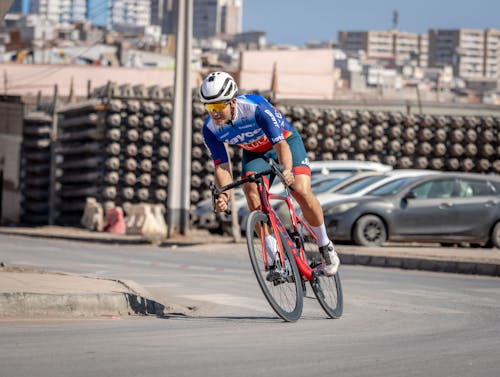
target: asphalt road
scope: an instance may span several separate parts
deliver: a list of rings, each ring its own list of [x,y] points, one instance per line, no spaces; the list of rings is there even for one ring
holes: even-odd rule
[[[279,320],[262,297],[251,271],[243,245],[208,245],[201,247],[167,248],[103,245],[63,241],[1,237],[0,260],[9,264],[50,269],[109,278],[130,279],[150,290],[160,299],[178,305],[186,312],[164,318],[146,317],[88,320],[0,321],[0,375],[8,377],[45,376],[240,376],[302,376],[312,374],[328,374],[342,376],[487,376],[496,377],[499,373],[498,356],[500,352],[500,282],[499,278],[353,266],[341,266],[344,289],[344,316],[338,320],[327,320],[313,298],[306,299],[303,318],[296,323],[288,324]]]

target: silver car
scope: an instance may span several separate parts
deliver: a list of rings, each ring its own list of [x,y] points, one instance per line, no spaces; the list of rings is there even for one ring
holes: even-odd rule
[[[363,246],[379,246],[388,240],[398,241],[438,242],[448,244],[471,243],[500,248],[500,177],[496,175],[488,175],[469,173],[444,173],[415,177],[406,177],[398,179],[379,187],[360,197],[348,197],[323,207],[327,229],[329,236],[336,240],[350,241]]]

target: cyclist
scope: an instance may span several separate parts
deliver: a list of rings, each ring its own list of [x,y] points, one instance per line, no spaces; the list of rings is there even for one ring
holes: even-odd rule
[[[273,107],[266,99],[258,95],[237,95],[239,89],[234,79],[227,72],[212,72],[204,79],[199,90],[200,99],[209,115],[203,125],[203,135],[205,144],[209,150],[215,166],[214,174],[217,187],[225,186],[233,181],[225,144],[235,145],[243,149],[242,162],[242,177],[268,169],[266,159],[272,158],[279,162],[284,168],[283,174],[288,186],[293,184],[295,190],[290,192],[300,206],[304,217],[308,222],[316,236],[324,268],[325,274],[330,276],[335,274],[339,266],[340,262],[332,241],[328,238],[321,206],[311,190],[311,176],[307,154],[300,135],[278,110]],[[250,211],[260,209],[260,200],[255,183],[246,183],[243,188]],[[268,234],[265,238],[267,252],[273,262],[277,252],[277,244],[274,236]],[[215,211],[222,212],[227,209],[230,195],[226,191],[217,198]]]

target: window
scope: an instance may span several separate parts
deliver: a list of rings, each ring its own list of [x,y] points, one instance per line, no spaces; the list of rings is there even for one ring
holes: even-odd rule
[[[493,187],[493,191],[494,191],[493,195],[500,195],[500,181],[493,180],[489,182],[492,187]]]
[[[393,195],[400,191],[401,188],[406,186],[408,182],[415,179],[414,177],[407,177],[403,178],[400,178],[385,184],[380,187],[375,189],[368,193],[368,195],[383,196],[388,196]]]
[[[412,190],[416,197],[420,199],[430,199],[449,198],[453,196],[455,184],[455,180],[451,179],[443,179],[439,180],[430,181],[418,186]]]
[[[487,181],[480,180],[466,179],[462,179],[458,181],[459,187],[459,196],[461,197],[484,196],[495,195],[493,188]]]
[[[347,186],[337,191],[336,192],[336,193],[341,194],[352,194],[357,192],[380,180],[385,178],[386,177],[381,175],[379,176],[370,176],[366,177]]]

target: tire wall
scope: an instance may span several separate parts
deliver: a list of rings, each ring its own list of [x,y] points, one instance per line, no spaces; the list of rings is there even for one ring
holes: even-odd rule
[[[170,144],[172,123],[173,96],[171,88],[124,86],[95,91],[93,99],[63,107],[58,112],[58,127],[56,151],[55,219],[58,225],[79,225],[87,197],[92,196],[107,206],[137,203],[165,204],[168,196]],[[310,160],[351,159],[377,161],[391,165],[395,168],[412,168],[491,173],[500,173],[500,118],[491,116],[406,115],[401,113],[363,110],[344,110],[322,106],[277,105],[277,107],[301,134]],[[48,220],[48,195],[50,171],[50,127],[52,120],[47,114],[32,113],[25,116],[21,165],[22,221],[31,224],[46,224]],[[206,114],[195,93],[192,112],[191,211],[202,200],[211,196],[210,184],[213,180],[214,166],[203,143],[201,131]],[[228,147],[236,177],[241,173],[241,153],[238,148]]]

